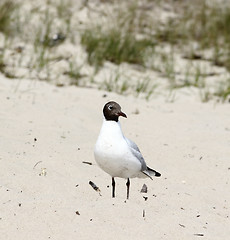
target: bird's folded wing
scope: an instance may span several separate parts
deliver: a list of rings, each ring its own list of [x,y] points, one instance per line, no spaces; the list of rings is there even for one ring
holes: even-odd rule
[[[138,147],[134,142],[127,138],[125,138],[128,145],[133,155],[140,161],[141,165],[142,166],[141,171],[147,171],[147,166],[143,157]]]

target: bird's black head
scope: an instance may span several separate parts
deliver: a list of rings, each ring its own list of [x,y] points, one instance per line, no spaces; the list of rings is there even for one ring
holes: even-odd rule
[[[121,111],[121,108],[119,104],[113,101],[109,101],[111,102],[106,103],[103,109],[103,113],[106,120],[110,121],[114,121],[118,122],[119,115],[120,116],[127,118],[126,114]]]

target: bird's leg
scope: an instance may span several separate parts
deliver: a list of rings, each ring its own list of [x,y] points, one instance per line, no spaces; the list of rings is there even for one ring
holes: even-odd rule
[[[129,199],[129,193],[130,181],[128,177],[126,185],[127,187],[127,199]]]
[[[113,176],[112,179],[112,197],[115,198],[115,181]]]

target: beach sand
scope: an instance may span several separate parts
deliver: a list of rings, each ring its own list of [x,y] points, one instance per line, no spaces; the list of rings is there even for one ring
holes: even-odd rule
[[[230,193],[229,189],[230,179],[230,117],[229,104],[204,103],[182,96],[173,103],[166,102],[164,98],[154,98],[149,101],[128,96],[123,96],[98,90],[73,87],[58,88],[45,82],[21,80],[10,80],[0,77],[1,124],[0,145],[0,227],[1,239],[62,239],[199,239],[228,239],[230,235],[230,222],[229,217]],[[130,199],[126,201],[126,188],[124,179],[117,179],[116,198],[111,198],[111,177],[105,173],[96,165],[93,154],[93,150],[102,122],[102,107],[108,100],[116,100],[129,118],[120,120],[124,134],[138,144],[148,165],[162,173],[161,178],[149,179],[131,179]],[[89,184],[90,180],[99,187],[100,192],[95,191]],[[148,193],[139,193],[144,183],[148,188]]]

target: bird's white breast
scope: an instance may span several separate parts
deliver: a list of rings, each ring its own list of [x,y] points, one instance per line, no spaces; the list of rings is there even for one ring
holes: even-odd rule
[[[138,159],[135,158],[131,152],[121,130],[120,123],[113,121],[108,121],[104,120],[99,136],[96,143],[94,153],[95,159],[98,164],[103,170],[109,174],[114,177],[118,177],[127,178],[136,177],[140,172],[141,168],[141,164]]]

